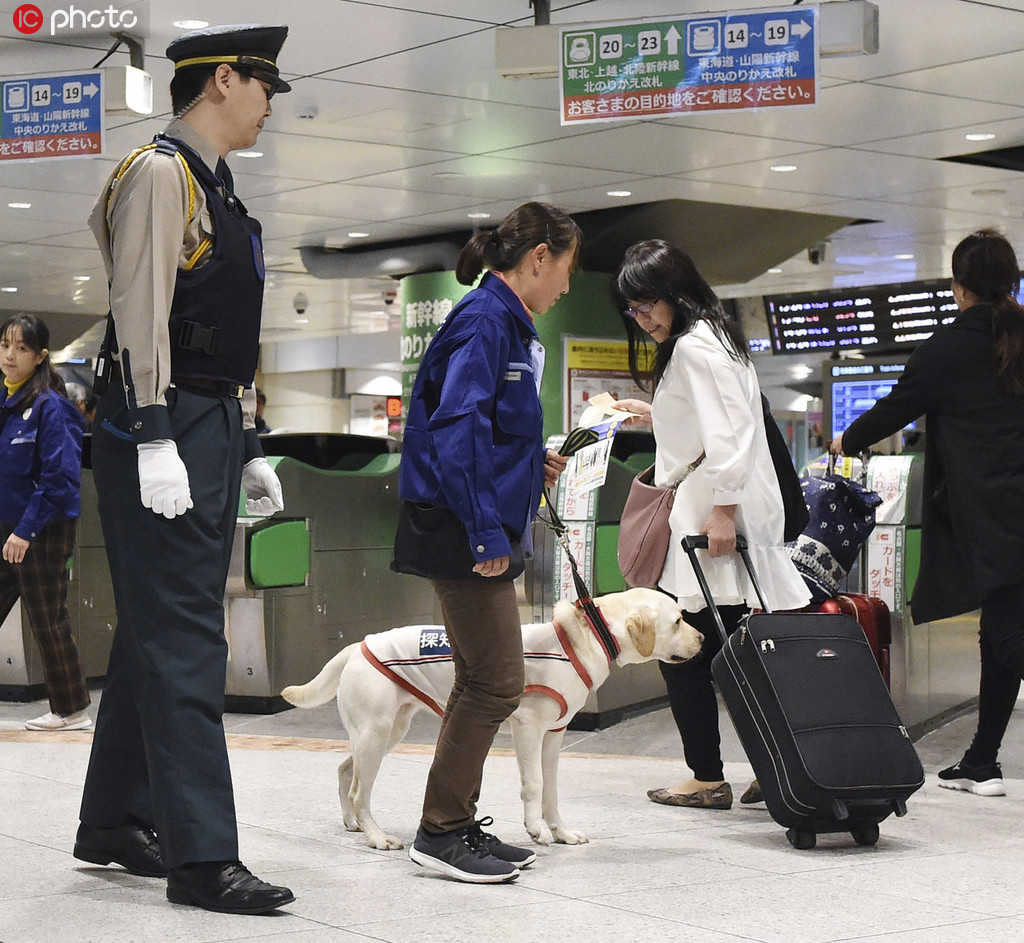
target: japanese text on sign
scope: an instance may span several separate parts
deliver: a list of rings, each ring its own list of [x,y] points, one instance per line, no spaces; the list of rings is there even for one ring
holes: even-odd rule
[[[0,81],[0,160],[101,156],[103,150],[103,74],[100,69],[89,72],[26,76]]]
[[[562,125],[588,121],[627,120],[702,111],[743,109],[815,104],[817,97],[817,7],[804,7],[735,12],[658,22],[618,23],[587,28],[567,27],[560,31]]]

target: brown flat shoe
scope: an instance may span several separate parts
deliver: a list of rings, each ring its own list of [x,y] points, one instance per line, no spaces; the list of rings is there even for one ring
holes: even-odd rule
[[[740,798],[740,804],[750,804],[762,802],[764,798],[761,788],[757,779],[754,779]]]
[[[654,789],[647,792],[648,798],[655,803],[673,806],[727,810],[731,808],[733,800],[733,794],[729,783],[725,783],[718,787],[699,790],[692,793],[673,793],[668,788]]]

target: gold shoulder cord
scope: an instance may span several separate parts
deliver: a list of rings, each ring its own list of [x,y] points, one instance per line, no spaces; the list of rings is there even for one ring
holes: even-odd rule
[[[107,210],[108,214],[115,189],[124,175],[136,159],[146,152],[156,148],[156,143],[150,143],[134,150],[123,162],[111,183],[108,191]],[[186,161],[179,152],[175,152],[175,157],[180,163],[184,171],[188,189],[188,214],[186,222],[186,228],[191,222],[195,213],[195,189],[192,173]],[[208,236],[203,238],[198,247],[185,265],[185,270],[191,269],[199,260],[212,244]]]

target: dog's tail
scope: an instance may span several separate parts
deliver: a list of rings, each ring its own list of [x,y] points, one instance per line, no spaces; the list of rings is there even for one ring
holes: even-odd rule
[[[311,681],[303,685],[286,686],[281,692],[281,696],[290,703],[301,708],[312,708],[325,703],[336,697],[342,671],[351,658],[359,649],[359,644],[355,643],[346,647],[332,658]]]

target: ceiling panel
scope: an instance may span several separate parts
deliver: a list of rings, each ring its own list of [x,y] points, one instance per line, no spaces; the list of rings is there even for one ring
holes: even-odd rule
[[[494,25],[532,23],[529,0],[308,0],[285,7],[263,0],[152,0],[146,64],[155,84],[156,116],[109,115],[105,158],[0,164],[0,283],[17,278],[18,293],[0,293],[0,310],[33,309],[72,319],[105,313],[102,264],[84,221],[116,160],[165,126],[171,65],[161,57],[180,17],[211,19],[216,23],[288,21],[291,33],[280,60],[295,92],[277,97],[256,159],[230,158],[239,194],[263,224],[268,256],[267,337],[395,328],[396,319],[373,278],[325,282],[304,273],[299,245],[357,245],[346,233],[365,230],[369,243],[471,228],[470,211],[490,211],[493,222],[526,198],[550,199],[576,213],[623,205],[608,189],[630,189],[626,204],[671,199],[877,220],[833,233],[825,263],[811,266],[803,250],[747,284],[718,286],[731,295],[948,274],[948,250],[966,231],[995,222],[1024,245],[1024,174],[937,162],[934,158],[987,147],[1024,144],[1024,98],[1019,89],[1024,63],[1024,0],[879,0],[882,50],[876,55],[822,60],[819,105],[812,109],[767,110],[562,128],[557,119],[558,87],[554,80],[506,80],[494,70]],[[109,35],[60,44],[13,34],[11,12],[21,0],[0,0],[0,63],[5,74],[90,68],[109,48]],[[557,24],[695,13],[736,8],[735,0],[704,0],[666,5],[664,0],[553,0],[551,20]],[[310,296],[309,324],[297,324],[291,299],[300,289]],[[994,143],[971,145],[963,136],[974,129],[997,133]],[[788,176],[769,172],[771,162],[795,163],[799,169]],[[745,0],[741,7],[782,7],[780,0]],[[5,206],[19,200],[34,204],[22,215]],[[124,65],[129,57],[120,49],[107,64]]]

